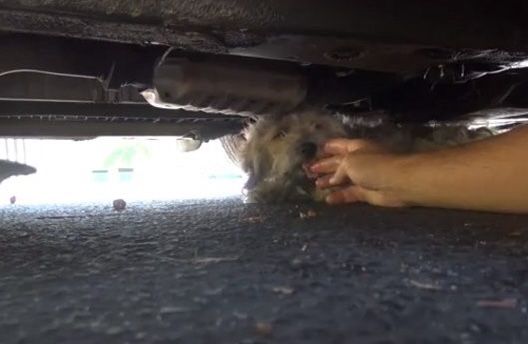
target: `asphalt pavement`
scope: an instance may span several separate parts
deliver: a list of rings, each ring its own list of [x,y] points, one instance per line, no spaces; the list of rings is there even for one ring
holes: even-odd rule
[[[291,205],[263,205],[244,204],[238,199],[208,201],[132,203],[122,212],[113,211],[111,204],[38,207],[0,206],[0,343],[305,343],[528,343],[528,217],[427,209],[384,209],[363,205],[332,207],[311,204]]]

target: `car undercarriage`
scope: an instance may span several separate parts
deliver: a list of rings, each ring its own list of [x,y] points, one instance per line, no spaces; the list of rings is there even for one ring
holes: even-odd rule
[[[526,24],[528,5],[521,1],[388,1],[209,0],[160,1],[156,0],[126,1],[0,0],[0,136],[47,137],[146,136],[176,136],[205,141],[237,133],[248,116],[290,111],[303,104],[327,108],[351,115],[367,115],[373,112],[382,112],[398,121],[426,122],[492,118],[507,126],[523,121],[528,107],[528,28]]]

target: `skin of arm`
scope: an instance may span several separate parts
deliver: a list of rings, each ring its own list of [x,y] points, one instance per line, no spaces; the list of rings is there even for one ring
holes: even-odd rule
[[[528,126],[524,125],[500,135],[460,146],[430,152],[405,155],[390,154],[372,143],[360,140],[331,140],[325,147],[329,157],[318,162],[312,166],[312,171],[321,174],[316,184],[321,188],[337,188],[327,199],[328,203],[364,202],[384,206],[423,206],[510,213],[528,213]]]

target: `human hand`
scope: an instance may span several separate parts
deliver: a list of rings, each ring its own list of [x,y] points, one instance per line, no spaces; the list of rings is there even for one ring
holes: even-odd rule
[[[398,195],[398,191],[392,182],[397,179],[398,171],[396,167],[397,155],[390,153],[383,147],[371,141],[352,139],[337,139],[327,142],[324,149],[328,157],[320,160],[311,166],[311,171],[320,175],[316,182],[316,186],[321,189],[334,188],[325,200],[331,204],[358,202],[365,202],[375,205],[394,207],[399,207],[407,205]]]

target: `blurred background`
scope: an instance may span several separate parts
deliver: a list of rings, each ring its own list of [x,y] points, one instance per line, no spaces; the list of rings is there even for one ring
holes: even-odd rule
[[[182,151],[180,142],[175,138],[168,137],[156,138],[134,137],[102,137],[96,139],[79,141],[30,139],[0,139],[0,158],[28,164],[36,168],[38,173],[27,176],[12,177],[0,184],[0,205],[9,203],[12,196],[16,196],[16,204],[53,204],[99,202],[111,202],[119,197],[128,201],[203,199],[240,196],[245,179],[244,173],[228,159],[219,141],[211,141],[203,144],[198,150],[190,152]]]

